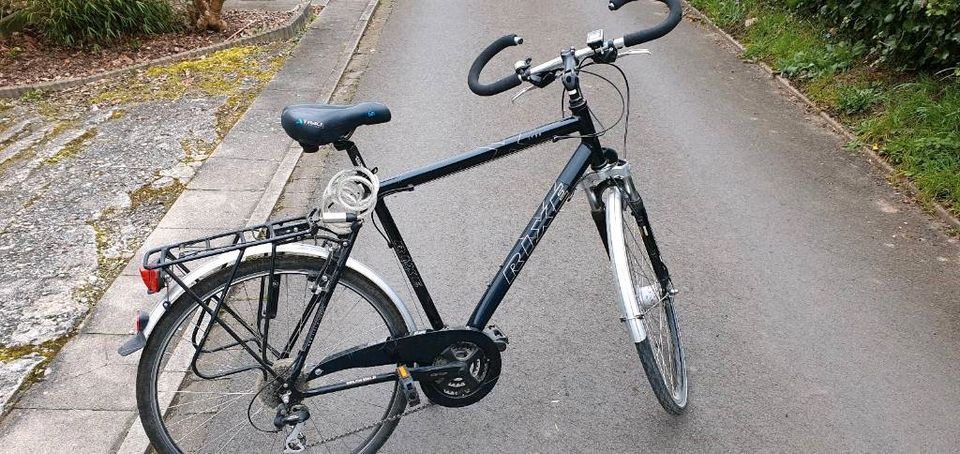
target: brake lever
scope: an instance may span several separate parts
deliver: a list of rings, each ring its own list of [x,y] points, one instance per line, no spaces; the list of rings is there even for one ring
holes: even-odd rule
[[[515,94],[511,99],[511,104],[515,104],[518,99],[530,91],[537,87],[533,85],[531,85],[524,88]]]
[[[653,53],[648,49],[632,49],[624,52],[620,52],[618,55],[619,57],[631,55],[650,55]]]
[[[557,79],[557,71],[553,71],[540,74],[530,74],[526,71],[521,75],[521,79],[531,84],[512,97],[511,103],[515,103],[517,99],[524,95],[531,90],[535,88],[543,88],[549,85]]]

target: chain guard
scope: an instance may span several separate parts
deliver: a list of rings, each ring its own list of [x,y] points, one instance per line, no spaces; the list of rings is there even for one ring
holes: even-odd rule
[[[468,327],[459,327],[418,333],[374,344],[352,348],[327,357],[306,376],[307,381],[341,370],[397,364],[404,364],[411,368],[419,366],[442,365],[454,361],[452,349],[468,347],[481,354],[479,364],[480,368],[479,383],[465,376],[451,377],[447,375],[433,379],[417,378],[423,391],[432,402],[446,407],[461,407],[475,403],[491,391],[499,377],[501,366],[500,346],[506,346],[506,339],[498,331],[489,333]],[[458,344],[470,344],[465,346],[457,347]]]
[[[422,366],[430,364],[437,365],[447,364],[450,360],[449,351],[458,344],[472,344],[482,354],[485,365],[484,380],[477,386],[470,387],[463,393],[464,387],[457,386],[450,388],[450,382],[456,383],[455,378],[450,380],[419,380],[421,389],[430,401],[411,407],[402,413],[360,426],[350,430],[309,443],[307,447],[321,446],[421,411],[435,405],[450,407],[463,407],[477,402],[490,393],[498,380],[501,369],[501,350],[506,348],[507,339],[499,329],[492,326],[486,331],[481,331],[471,328],[448,328],[439,331],[415,334],[409,337],[419,336],[423,343],[404,344],[395,339],[378,344],[348,350],[328,359],[325,364],[330,369],[342,370],[349,367],[355,367],[350,360],[357,354],[364,356],[371,355],[373,364],[379,361],[386,363],[397,361],[393,355],[403,352],[409,361]],[[322,369],[318,367],[312,375],[323,375]],[[376,357],[388,352],[392,359]]]
[[[458,361],[462,361],[467,364],[463,372],[454,377],[440,378],[432,381],[421,379],[419,383],[422,391],[432,403],[447,407],[461,407],[470,405],[479,401],[492,391],[498,380],[502,365],[500,350],[495,342],[487,335],[473,336],[453,342],[434,359],[432,365],[443,365]]]

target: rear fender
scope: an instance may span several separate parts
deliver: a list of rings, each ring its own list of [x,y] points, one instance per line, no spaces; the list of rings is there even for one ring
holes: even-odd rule
[[[417,331],[416,323],[405,303],[385,281],[372,270],[360,262],[350,258],[346,264],[347,268],[356,272],[367,279],[388,296],[400,313],[410,334]],[[185,284],[191,286],[221,270],[233,266],[240,251],[236,251],[223,254],[203,263],[182,279]],[[149,314],[149,319],[139,334],[144,335],[144,340],[149,337],[153,329],[172,303],[176,301],[184,294],[184,290],[175,284],[167,296],[155,306]],[[293,243],[277,246],[277,254],[299,256],[317,259],[326,259],[330,251],[326,248],[318,246],[299,243]],[[272,245],[265,244],[251,247],[243,251],[245,261],[260,256],[270,256]]]

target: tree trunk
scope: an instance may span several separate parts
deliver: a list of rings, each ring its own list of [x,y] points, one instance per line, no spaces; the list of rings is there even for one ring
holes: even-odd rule
[[[195,25],[198,30],[204,30],[223,31],[226,27],[226,23],[222,20],[221,15],[224,0],[193,0],[196,18]]]

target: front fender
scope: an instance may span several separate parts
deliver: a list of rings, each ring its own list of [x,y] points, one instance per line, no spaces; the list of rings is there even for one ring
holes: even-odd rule
[[[410,333],[417,331],[416,323],[405,303],[385,281],[371,269],[360,262],[350,258],[345,266],[366,278],[388,296],[400,313]],[[128,344],[132,341],[138,340],[136,348],[121,348],[121,352],[124,356],[142,348],[152,331],[171,303],[175,302],[185,291],[176,285],[154,308],[149,314],[148,321]],[[235,251],[217,256],[201,264],[182,279],[185,284],[191,286],[217,272],[225,268],[233,266],[240,251]],[[326,259],[329,254],[329,250],[323,247],[299,243],[282,244],[276,248],[278,254],[286,254],[321,259]],[[271,243],[252,247],[243,251],[244,260],[259,256],[270,256],[272,248]]]

